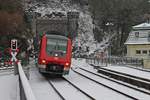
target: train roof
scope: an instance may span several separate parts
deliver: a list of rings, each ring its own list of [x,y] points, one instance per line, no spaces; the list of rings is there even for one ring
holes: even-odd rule
[[[61,39],[65,39],[68,40],[68,38],[64,36],[60,35],[47,34],[46,33],[46,37],[49,38],[54,38],[59,39],[57,38]]]

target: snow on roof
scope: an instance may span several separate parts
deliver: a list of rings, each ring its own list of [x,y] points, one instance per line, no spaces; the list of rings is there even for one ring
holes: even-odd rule
[[[125,44],[150,44],[150,42],[148,38],[147,37],[141,38],[128,37],[127,42],[126,40]]]
[[[134,35],[134,37],[130,35],[129,36],[128,38],[124,44],[150,44],[150,41],[148,36],[146,35],[145,37],[141,37],[142,36],[140,35],[140,37],[136,37]],[[132,34],[136,29],[137,32],[138,30],[140,34],[143,33],[142,34],[146,32],[147,35],[148,32],[149,29],[150,31],[150,23],[143,23],[132,27],[133,29],[134,30],[130,33],[128,34]],[[144,31],[139,31],[140,30],[146,30]]]
[[[150,31],[150,23],[144,23],[137,25],[133,26],[133,29],[149,29]]]

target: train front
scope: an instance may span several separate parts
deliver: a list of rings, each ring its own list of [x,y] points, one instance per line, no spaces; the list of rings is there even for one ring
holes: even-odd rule
[[[39,71],[42,73],[56,74],[63,75],[70,73],[69,72],[70,67],[71,63],[71,55],[72,49],[71,51],[72,47],[71,40],[68,38],[64,36],[56,35],[44,35],[42,38],[41,43],[40,52],[38,60],[39,66]]]

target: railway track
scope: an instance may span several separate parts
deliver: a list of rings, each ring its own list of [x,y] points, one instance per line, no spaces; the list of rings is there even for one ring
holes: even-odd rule
[[[0,70],[8,70],[11,69],[9,70],[14,69],[14,66],[0,66]]]
[[[47,79],[49,83],[56,92],[60,97],[62,100],[74,100],[75,99],[76,100],[77,97],[80,97],[81,100],[94,100],[96,99],[85,92],[83,91],[71,82],[65,78],[63,77],[61,78],[57,79],[59,80],[55,79]],[[63,90],[68,91],[66,93],[62,91]],[[60,83],[61,85],[61,89],[60,86],[58,84]],[[70,91],[71,93],[72,94],[69,93]],[[61,82],[62,81],[64,82]]]
[[[97,100],[104,97],[100,96],[102,95],[98,95],[98,97],[93,97],[95,96],[91,94],[93,93],[87,92],[85,88],[83,90],[82,86],[81,86],[75,82],[71,80],[67,77],[61,77],[63,78],[53,79],[47,79],[49,83],[56,92],[60,97],[63,100],[75,100],[79,99],[77,97],[79,97],[80,100]],[[89,82],[91,81],[99,86],[100,85],[102,85],[102,87],[114,93],[111,94],[116,94],[122,96],[120,97],[124,97],[128,100],[138,100],[137,98],[133,97],[119,91],[105,85],[97,82],[80,74],[79,74],[74,71],[71,71],[75,74],[78,75],[84,79],[89,80]],[[67,92],[67,94],[65,94],[65,91],[67,91],[71,92],[71,94],[70,94]],[[98,89],[102,92],[103,92],[103,89]],[[68,88],[72,88],[75,90],[71,90]],[[109,92],[106,92],[108,95],[112,95],[107,93]],[[75,97],[72,97],[73,94]],[[108,98],[112,100],[114,99]],[[74,91],[75,91],[77,92],[75,93]],[[96,90],[95,93],[97,92]],[[81,96],[78,95],[83,95]],[[61,84],[61,88],[60,86]],[[103,93],[105,94],[105,92]],[[67,96],[69,95],[69,97]],[[115,93],[116,92],[118,93]],[[76,94],[77,93],[79,94]],[[84,98],[83,96],[84,95]]]
[[[128,85],[125,83],[115,80],[112,79],[101,75],[99,74],[97,74],[91,71],[87,70],[83,68],[78,68],[84,71],[99,77],[102,78],[103,78],[110,81],[114,82],[118,84],[132,89],[143,93],[149,95],[150,95],[150,91],[141,89],[134,86]]]
[[[134,86],[128,85],[122,82],[120,82],[116,80],[114,80],[110,78],[103,76],[99,74],[97,74],[88,70],[87,70],[83,68],[78,68],[80,69],[87,72],[92,74],[101,78],[103,78],[116,83],[120,85],[125,86],[134,90],[141,92],[145,94],[150,95],[150,91],[145,90],[138,88],[137,88]]]
[[[0,68],[0,76],[7,75],[14,74],[14,69],[1,70]]]
[[[115,92],[116,92],[124,96],[133,100],[138,100],[138,98],[131,96],[120,91],[111,87],[106,85],[101,82],[95,80],[77,71],[73,69],[72,68],[73,71],[81,76],[82,76],[94,82],[107,88],[114,91]]]
[[[47,79],[49,83],[55,91],[60,97],[62,100],[66,100],[65,99],[63,96],[62,94],[61,96],[61,94],[53,84],[50,80]]]
[[[102,68],[98,68],[98,72],[102,74],[106,75],[110,77],[124,82],[137,86],[145,89],[150,90],[150,80],[148,79],[143,78],[131,75],[125,73],[119,72],[113,70]]]

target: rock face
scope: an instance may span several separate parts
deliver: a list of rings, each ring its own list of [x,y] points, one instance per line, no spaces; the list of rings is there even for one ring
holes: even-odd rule
[[[94,45],[95,41],[93,33],[94,24],[93,26],[93,20],[89,11],[88,11],[88,0],[34,0],[34,2],[33,2],[28,5],[30,7],[26,8],[31,12],[34,12],[38,18],[37,19],[32,21],[33,23],[33,33],[42,32],[46,30],[47,31],[52,31],[56,30],[60,32],[69,32],[67,33],[72,34],[71,36],[76,38],[73,38],[73,45],[77,47],[77,46],[81,45],[81,47],[87,46],[88,44],[90,50],[91,49],[95,49],[96,46]],[[47,24],[49,25],[46,26],[46,23]],[[41,27],[44,26],[45,25],[45,27]],[[83,3],[86,2],[87,2],[87,3]],[[82,2],[83,1],[85,2]]]

